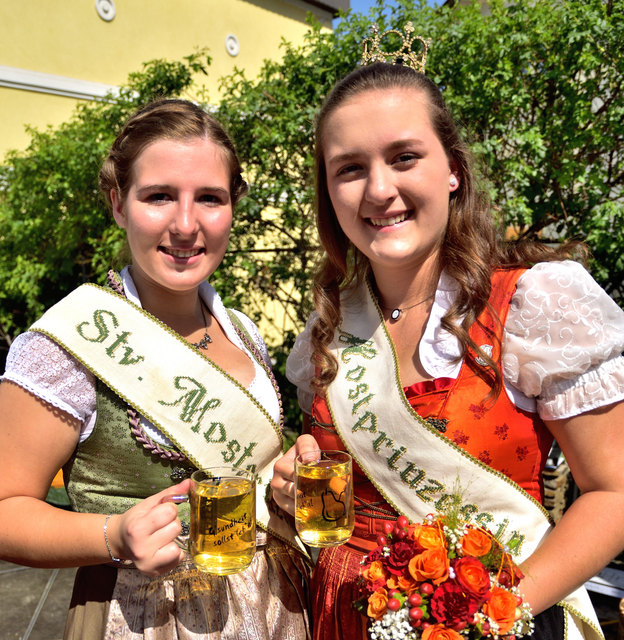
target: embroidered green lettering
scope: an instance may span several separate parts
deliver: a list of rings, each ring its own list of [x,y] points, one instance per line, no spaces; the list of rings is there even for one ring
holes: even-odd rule
[[[360,418],[352,427],[352,431],[355,432],[359,430],[366,430],[372,433],[377,433],[377,416],[369,411],[366,411]],[[365,424],[370,421],[369,425]]]
[[[400,474],[401,479],[412,488],[415,488],[425,477],[425,472],[421,469],[411,462],[408,462],[407,466]],[[413,472],[416,475],[411,480],[410,477]]]
[[[249,471],[256,476],[256,484],[261,485],[264,483],[261,477],[257,475],[257,465],[255,464],[250,464],[245,467],[245,469]],[[269,488],[267,484],[267,491],[268,489]]]
[[[348,395],[349,400],[356,400],[359,395],[363,393],[367,393],[369,388],[368,384],[364,383],[358,385],[354,388],[349,390]]]
[[[366,372],[366,367],[360,365],[346,372],[345,379],[354,382],[358,382]]]
[[[212,443],[220,443],[226,441],[226,432],[224,426],[221,422],[212,422],[208,430],[203,433],[203,435],[207,442]],[[219,430],[219,438],[213,438],[212,435],[216,428],[220,429]],[[199,429],[198,428],[199,425],[196,425],[191,428],[191,430],[197,433]]]
[[[127,337],[132,334],[126,330],[117,335],[116,339],[106,350],[107,355],[113,357],[116,350],[121,344],[127,344]],[[130,357],[134,350],[128,346],[125,346],[124,350],[124,354],[120,360],[119,363],[123,365],[134,364],[144,360],[144,356],[139,355],[134,358]]]
[[[240,458],[236,461],[235,460],[234,464],[235,467],[239,467],[246,458],[250,457],[253,450],[256,446],[258,442],[251,442],[248,447],[244,449],[243,453]]]
[[[471,519],[473,515],[479,511],[477,506],[472,504],[468,504],[463,506],[460,510],[460,514],[467,520]]]
[[[179,417],[184,423],[196,422],[191,428],[196,434],[198,432],[205,413],[209,410],[217,407],[221,404],[221,400],[217,398],[210,398],[201,404],[206,395],[206,390],[204,386],[192,378],[185,376],[178,376],[174,378],[174,387],[187,392],[176,399],[170,402],[159,400],[159,404],[166,406],[172,406],[183,405]]]
[[[394,444],[393,440],[388,437],[384,432],[380,432],[379,437],[373,441],[373,448],[378,454],[382,445],[386,442],[388,447],[392,447]]]
[[[127,344],[127,338],[130,332],[126,331],[122,331],[116,338],[110,346],[106,348],[106,352],[108,356],[113,357],[116,349],[123,344]]]
[[[445,489],[444,485],[436,480],[429,478],[427,480],[429,484],[420,489],[416,491],[417,494],[423,501],[428,502],[432,500],[432,495],[440,492]]]
[[[109,316],[111,319],[113,327],[118,327],[118,322],[116,317],[112,312],[105,310],[97,310],[93,312],[93,323],[98,332],[93,338],[86,334],[86,328],[91,326],[88,321],[81,322],[76,327],[78,334],[87,341],[92,342],[101,343],[108,337],[110,333],[105,320],[105,316]]]
[[[234,460],[235,456],[239,453],[242,447],[237,440],[234,439],[229,441],[226,445],[227,449],[221,452],[223,457],[224,461],[230,463]]]
[[[135,364],[144,360],[144,356],[138,354],[135,358],[130,357],[133,352],[132,348],[126,347],[124,355],[119,362],[122,365],[128,365]]]
[[[97,343],[103,343],[110,335],[110,330],[107,324],[107,318],[109,318],[113,328],[119,327],[118,320],[112,312],[105,310],[97,310],[93,312],[93,322],[92,326],[89,322],[81,322],[76,327],[78,334],[87,341]],[[119,361],[120,365],[127,365],[136,364],[144,360],[144,356],[139,355],[133,356],[134,350],[127,345],[128,342],[127,337],[132,334],[127,331],[121,331],[115,338],[112,344],[107,347],[105,351],[107,355],[111,358],[115,356],[115,351],[122,345],[124,345],[124,351],[123,355]],[[97,330],[97,335],[92,336],[88,333],[87,329],[94,326]]]
[[[447,510],[453,502],[454,496],[450,494],[444,494],[441,498],[437,500],[434,504],[435,507],[438,512],[443,512]]]
[[[389,468],[393,470],[397,470],[396,463],[399,459],[405,452],[407,450],[406,447],[401,446],[400,448],[395,450],[392,456],[387,459],[387,463]]]
[[[369,394],[369,395],[361,399],[357,402],[354,403],[352,407],[352,415],[355,415],[360,408],[364,405],[367,405],[374,396],[374,394]]]
[[[494,522],[494,516],[487,512],[482,512],[474,517],[475,522],[479,525],[485,528],[489,529],[489,525]]]
[[[361,356],[367,359],[373,359],[377,354],[377,352],[373,345],[373,340],[366,340],[340,330],[338,341],[349,346],[342,351],[341,358],[345,363],[349,362],[351,356]]]
[[[510,519],[506,518],[500,522],[496,531],[494,534],[497,539],[501,540],[504,535],[509,524],[509,520]]]

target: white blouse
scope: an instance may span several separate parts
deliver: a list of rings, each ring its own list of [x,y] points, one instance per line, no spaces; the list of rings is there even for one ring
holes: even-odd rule
[[[538,413],[545,420],[563,419],[624,399],[624,312],[577,262],[567,261],[540,263],[523,273],[518,280],[504,329],[502,349],[502,371],[506,390],[513,403],[524,410]],[[419,356],[424,369],[433,378],[456,378],[463,363],[453,361],[460,353],[460,345],[457,339],[442,328],[440,321],[455,299],[458,284],[444,272],[441,276],[429,319],[419,346]],[[313,395],[309,383],[315,370],[311,362],[310,327],[317,314],[313,313],[304,330],[298,337],[287,361],[286,376],[298,389],[299,403],[304,411],[310,412]]]
[[[55,342],[41,333],[28,331],[17,337],[11,345],[7,358],[5,372],[1,379],[12,381],[49,404],[71,415],[82,423],[80,441],[84,441],[92,431],[96,421],[96,388],[94,375]],[[238,335],[220,298],[212,286],[205,282],[200,285],[199,293],[208,308],[226,334],[229,340],[249,355],[255,369],[255,377],[247,389],[267,411],[275,422],[279,422],[279,402],[271,382],[264,369],[253,357]],[[249,333],[267,365],[272,367],[266,346],[253,322],[243,314],[235,311]],[[141,307],[137,291],[127,268],[121,272],[125,293],[128,299]],[[144,421],[143,426],[149,436],[160,444],[172,444],[151,423]]]

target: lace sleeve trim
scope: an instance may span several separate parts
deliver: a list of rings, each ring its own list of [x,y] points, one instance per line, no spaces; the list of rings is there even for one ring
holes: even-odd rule
[[[96,408],[95,380],[93,375],[64,349],[45,335],[33,331],[29,331],[15,338],[7,357],[6,368],[3,378],[12,381],[49,404],[67,413],[81,422],[83,427],[89,423]]]
[[[84,417],[69,404],[63,401],[52,393],[50,393],[34,384],[29,380],[14,372],[12,373],[5,373],[2,377],[2,381],[10,381],[17,385],[48,404],[68,414],[82,423],[84,423]]]
[[[554,384],[542,395],[537,404],[540,417],[545,420],[564,419],[624,400],[624,357],[619,356],[603,363],[598,367],[584,373],[573,380],[562,380]]]

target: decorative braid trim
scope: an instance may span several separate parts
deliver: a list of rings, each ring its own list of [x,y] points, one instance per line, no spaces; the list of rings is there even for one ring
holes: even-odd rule
[[[186,460],[187,456],[176,449],[162,447],[151,439],[146,433],[141,423],[141,415],[133,408],[128,405],[127,412],[132,433],[136,439],[144,448],[166,460],[182,462]]]

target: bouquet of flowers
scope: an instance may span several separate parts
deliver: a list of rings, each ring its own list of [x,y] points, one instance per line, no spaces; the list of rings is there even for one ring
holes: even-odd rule
[[[534,627],[530,607],[522,598],[517,586],[523,575],[511,557],[513,543],[503,544],[487,529],[462,519],[456,512],[437,516],[429,515],[422,524],[411,524],[405,516],[384,524],[384,535],[378,536],[378,546],[364,558],[360,574],[361,597],[354,603],[355,607],[370,619],[368,630],[370,640],[480,640],[512,640],[532,632]]]

